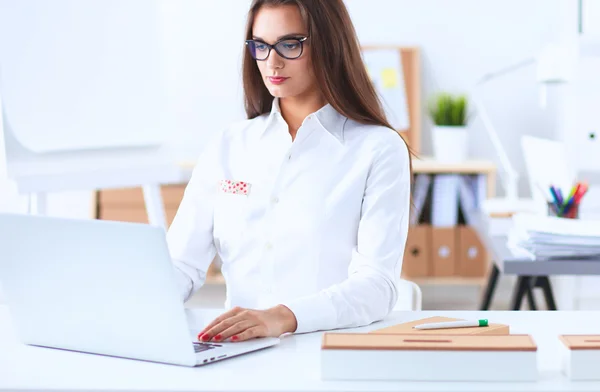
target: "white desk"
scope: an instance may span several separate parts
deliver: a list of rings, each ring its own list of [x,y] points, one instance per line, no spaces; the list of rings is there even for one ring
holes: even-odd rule
[[[16,339],[6,306],[0,306],[0,390],[123,391],[346,391],[567,391],[600,390],[600,382],[570,382],[559,372],[559,354],[560,343],[556,335],[564,333],[600,333],[600,312],[395,312],[384,321],[359,330],[369,330],[400,322],[436,315],[474,319],[487,317],[490,321],[510,324],[512,333],[531,333],[538,345],[539,381],[534,383],[481,383],[447,382],[440,383],[418,382],[324,382],[320,380],[320,353],[321,333],[285,336],[279,346],[197,368],[189,368],[21,345]],[[411,366],[408,362],[397,366]],[[211,312],[208,318],[217,313]]]

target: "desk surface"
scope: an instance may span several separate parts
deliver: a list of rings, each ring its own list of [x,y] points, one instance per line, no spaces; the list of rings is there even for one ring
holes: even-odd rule
[[[0,390],[123,391],[276,391],[435,391],[579,391],[600,389],[600,382],[570,382],[560,373],[559,334],[598,333],[599,312],[430,312],[395,312],[383,321],[355,330],[366,331],[402,322],[438,315],[468,319],[487,318],[492,322],[507,323],[511,328],[511,332],[532,334],[538,346],[539,381],[534,383],[396,382],[326,382],[320,380],[320,346],[322,333],[285,336],[278,346],[198,368],[189,368],[21,345],[16,339],[7,308],[0,305]],[[216,315],[215,311],[198,311],[209,319]]]
[[[514,256],[508,247],[506,237],[493,237],[491,240],[495,255],[498,255],[495,262],[501,272],[507,274],[534,276],[567,275],[600,275],[600,258],[588,259],[571,259],[549,260],[533,260],[518,258]]]

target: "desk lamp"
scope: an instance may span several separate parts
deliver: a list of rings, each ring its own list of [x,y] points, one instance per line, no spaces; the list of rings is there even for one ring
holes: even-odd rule
[[[500,177],[505,193],[504,198],[487,199],[483,207],[486,213],[492,213],[505,214],[524,211],[535,212],[546,206],[536,206],[531,199],[518,199],[518,186],[519,174],[510,161],[503,146],[498,137],[498,133],[485,108],[479,95],[480,88],[490,81],[529,66],[537,65],[537,81],[541,86],[540,95],[542,108],[546,103],[546,86],[550,84],[562,84],[577,80],[577,68],[583,57],[600,57],[600,37],[580,34],[576,37],[565,41],[563,43],[547,45],[538,55],[530,57],[508,66],[485,74],[476,84],[472,92],[471,99],[499,158],[501,168]]]

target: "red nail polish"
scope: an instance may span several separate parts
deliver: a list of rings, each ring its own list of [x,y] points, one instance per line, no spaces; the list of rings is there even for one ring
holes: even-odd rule
[[[207,341],[210,339],[208,335],[207,334],[203,334],[205,335],[202,335],[201,339],[206,342]]]
[[[234,336],[233,335],[231,339],[232,341],[236,341],[240,338],[236,335],[235,335]]]
[[[219,334],[215,336],[214,339],[218,341],[219,340],[223,337]]]

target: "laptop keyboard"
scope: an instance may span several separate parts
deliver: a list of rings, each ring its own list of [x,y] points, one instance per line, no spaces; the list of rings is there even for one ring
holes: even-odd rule
[[[222,347],[223,346],[219,344],[207,343],[197,342],[193,342],[194,348],[195,353],[197,353],[213,349],[218,347]]]

